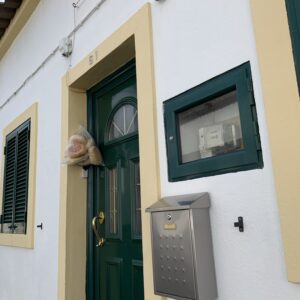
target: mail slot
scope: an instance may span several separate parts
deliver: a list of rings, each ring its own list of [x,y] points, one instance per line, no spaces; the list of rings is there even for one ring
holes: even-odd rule
[[[210,200],[208,193],[200,193],[195,194],[167,197],[158,201],[145,210],[151,213],[152,246],[153,260],[153,270],[155,294],[181,300],[212,300],[217,298],[217,292],[215,272],[209,214]]]

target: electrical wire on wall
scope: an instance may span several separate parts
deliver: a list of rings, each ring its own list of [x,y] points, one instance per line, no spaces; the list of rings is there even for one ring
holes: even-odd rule
[[[77,1],[72,3],[73,9],[73,30],[75,29],[77,25],[77,12],[78,8],[87,0],[79,0]],[[72,38],[72,48],[74,51],[75,45],[76,32],[75,30],[73,34],[73,31],[68,35],[68,38]],[[72,66],[72,55],[70,55],[69,58],[69,64],[68,71]]]
[[[74,24],[74,28],[67,36],[67,38],[72,39],[73,46],[74,48],[75,39],[75,35],[76,33],[93,15],[107,0],[103,0],[99,1],[89,13],[77,24],[76,15],[76,10],[87,0],[79,0],[71,4],[73,5],[74,13],[74,18],[73,20]],[[20,92],[37,73],[50,61],[52,57],[54,57],[59,50],[59,46],[56,46],[50,53],[34,71],[28,76],[25,79],[19,87],[0,105],[0,111]],[[68,70],[71,66],[71,56],[70,54],[69,59],[69,63]]]

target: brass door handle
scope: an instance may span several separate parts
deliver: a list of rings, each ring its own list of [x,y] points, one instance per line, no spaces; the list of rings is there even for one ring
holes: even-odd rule
[[[95,216],[92,220],[92,227],[97,240],[96,248],[97,247],[103,247],[105,243],[105,239],[102,237],[100,237],[97,227],[97,220],[99,220],[99,223],[102,224],[104,223],[104,218],[105,220],[104,213],[102,212],[100,212],[98,216]]]

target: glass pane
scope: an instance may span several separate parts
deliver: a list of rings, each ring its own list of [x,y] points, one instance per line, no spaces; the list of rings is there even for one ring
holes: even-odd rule
[[[137,110],[134,106],[129,104],[125,104],[117,110],[114,116],[110,125],[109,134],[109,141],[113,140],[131,133],[137,131],[138,127],[137,118]]]
[[[182,163],[198,160],[240,150],[244,148],[241,127],[239,109],[238,107],[236,91],[234,90],[199,105],[193,107],[178,114],[178,118],[180,133],[181,153]]]
[[[140,236],[141,236],[142,232],[141,217],[141,204],[140,185],[140,175],[139,162],[136,162],[134,166],[134,171],[135,175],[134,175],[135,195],[135,226],[134,231],[135,235]]]
[[[119,211],[117,195],[117,169],[115,168],[109,170],[109,209],[110,215],[109,213],[110,223],[110,233],[113,234],[117,234],[118,232],[118,211]]]

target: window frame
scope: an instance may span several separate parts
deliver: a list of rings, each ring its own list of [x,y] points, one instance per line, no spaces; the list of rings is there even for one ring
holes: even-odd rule
[[[37,103],[35,103],[25,111],[9,124],[3,131],[3,136],[2,151],[6,145],[6,140],[9,135],[28,120],[30,120],[30,133],[29,156],[28,181],[27,190],[28,188],[27,203],[27,212],[26,233],[22,234],[0,233],[0,246],[12,246],[26,248],[34,248],[34,222],[35,200],[36,172],[36,160],[37,132],[37,121],[38,107]],[[0,181],[0,210],[2,214],[3,200],[3,187],[4,183],[5,161],[5,155],[3,150],[2,153],[2,167]]]
[[[6,136],[6,143],[4,147],[5,160],[3,184],[3,193],[2,210],[0,213],[2,213],[1,225],[0,226],[1,233],[18,234],[22,234],[26,233],[27,217],[28,182],[29,161],[30,145],[30,127],[31,119],[28,119],[22,124]],[[24,157],[26,165],[25,174],[24,173],[24,166],[23,169],[22,176],[26,176],[20,182],[18,177],[19,163],[24,164],[24,160],[20,161],[20,157],[18,156],[19,150],[22,146],[19,142],[23,143],[24,139],[22,139],[22,135],[25,137],[25,141],[27,146],[26,151],[26,156]],[[7,198],[3,195],[7,192],[9,196],[13,196],[12,206],[11,209],[11,213],[6,216],[4,213],[6,201]],[[13,180],[9,180],[9,184],[13,183],[12,190],[11,189],[6,190],[7,183],[6,181],[8,177],[10,177],[8,172],[13,172],[14,176]],[[14,151],[11,158],[9,149],[10,147],[8,144],[12,145]],[[21,211],[16,208],[18,204],[22,204],[23,201],[24,207],[23,211],[23,204],[21,207]],[[10,222],[5,223],[5,217],[11,218]],[[13,161],[13,165],[8,165],[8,160]],[[15,220],[19,219],[24,218],[22,223]],[[22,186],[27,188],[20,193],[22,190]],[[20,225],[23,232],[18,232],[20,229]],[[17,201],[18,196],[23,196]],[[3,231],[8,229],[13,232]],[[22,211],[23,217],[19,215]],[[11,190],[12,194],[8,193]],[[27,134],[24,136],[24,132]]]
[[[250,63],[248,62],[237,67],[207,81],[191,89],[164,102],[164,110],[165,132],[167,152],[168,170],[169,181],[178,181],[233,172],[254,169],[263,167],[263,163],[256,110],[252,82]],[[244,145],[244,149],[233,152],[207,158],[184,163],[180,163],[181,159],[180,133],[178,125],[177,114],[188,109],[211,100],[234,89],[236,90],[241,123],[241,127]]]

